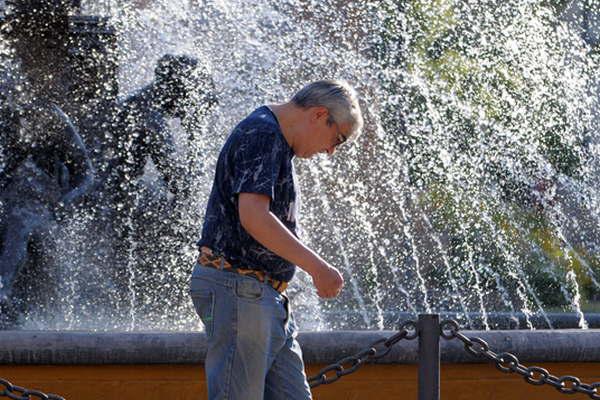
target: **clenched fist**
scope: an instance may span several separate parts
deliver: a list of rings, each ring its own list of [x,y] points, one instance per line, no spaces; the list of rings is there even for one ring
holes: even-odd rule
[[[338,269],[328,264],[327,262],[323,261],[319,267],[311,274],[312,276],[313,282],[317,290],[318,295],[323,298],[332,298],[337,296],[343,288],[344,280]]]

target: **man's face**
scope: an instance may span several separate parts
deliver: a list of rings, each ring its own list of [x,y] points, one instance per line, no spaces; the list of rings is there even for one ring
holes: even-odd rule
[[[307,111],[307,119],[303,128],[303,133],[300,137],[300,141],[296,151],[296,155],[301,158],[309,158],[317,154],[322,153],[333,155],[338,147],[347,139],[350,128],[350,124],[339,124],[333,121],[328,110],[324,107],[313,107]]]

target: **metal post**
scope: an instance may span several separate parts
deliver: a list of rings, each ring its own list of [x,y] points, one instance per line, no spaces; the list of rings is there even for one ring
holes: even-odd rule
[[[440,337],[439,314],[420,314],[418,318],[419,345],[418,372],[418,400],[440,400],[440,356],[439,343]]]

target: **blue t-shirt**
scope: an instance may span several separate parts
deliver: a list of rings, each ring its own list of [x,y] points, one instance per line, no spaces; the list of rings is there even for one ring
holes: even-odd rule
[[[291,280],[295,271],[295,266],[264,247],[248,234],[240,223],[238,211],[238,194],[243,193],[256,193],[268,195],[271,199],[270,211],[296,236],[296,221],[298,205],[293,160],[294,154],[283,135],[276,117],[268,107],[262,106],[254,111],[234,128],[220,152],[213,185],[206,211],[201,238],[197,245],[211,248],[215,253],[223,256],[236,267],[257,269],[267,272],[272,278],[285,281]]]

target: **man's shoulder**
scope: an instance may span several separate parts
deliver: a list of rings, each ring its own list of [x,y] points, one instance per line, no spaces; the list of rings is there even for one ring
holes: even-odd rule
[[[255,147],[264,148],[271,148],[273,145],[278,146],[283,138],[277,121],[271,113],[268,108],[263,106],[255,110],[240,122],[232,131],[227,141],[229,146],[235,149],[239,147],[251,148]]]
[[[234,129],[234,133],[241,135],[257,133],[263,135],[275,135],[279,134],[280,130],[278,123],[271,111],[265,105],[256,109],[240,122]]]

